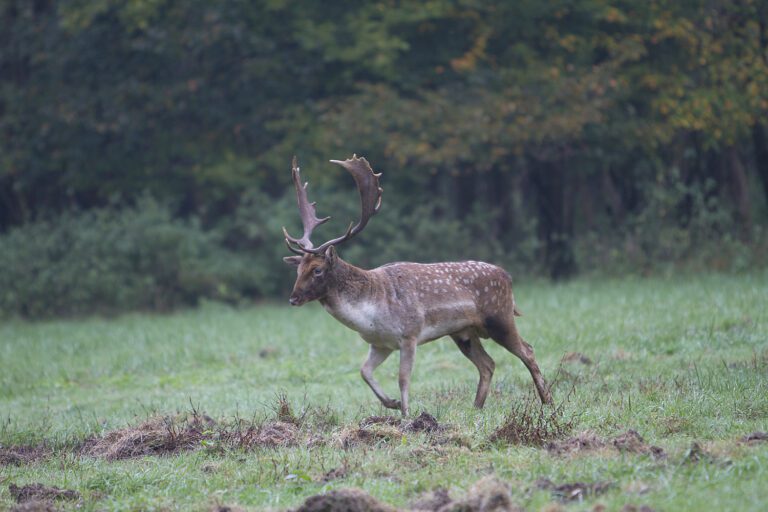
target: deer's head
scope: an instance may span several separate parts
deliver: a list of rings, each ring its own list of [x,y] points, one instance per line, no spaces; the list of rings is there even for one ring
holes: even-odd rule
[[[351,173],[357,185],[361,200],[361,218],[357,224],[352,223],[343,235],[328,241],[316,248],[309,239],[315,228],[331,218],[327,217],[321,219],[316,216],[316,203],[310,202],[307,197],[307,183],[301,185],[300,172],[295,156],[292,163],[292,174],[297,196],[298,205],[303,227],[303,234],[301,238],[291,237],[283,226],[283,231],[288,249],[296,255],[285,257],[284,262],[297,267],[297,278],[289,301],[291,305],[299,306],[310,301],[324,298],[334,282],[333,274],[338,258],[334,247],[350,239],[363,230],[372,216],[377,213],[381,205],[382,191],[378,181],[380,174],[374,173],[366,159],[355,155],[346,161],[331,160]]]

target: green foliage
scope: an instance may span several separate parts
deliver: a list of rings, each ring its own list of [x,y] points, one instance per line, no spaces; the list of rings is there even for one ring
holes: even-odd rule
[[[249,2],[80,0],[67,2],[0,0],[0,194],[0,229],[6,230],[75,209],[81,211],[107,207],[115,196],[130,205],[145,193],[174,208],[168,213],[183,226],[199,225],[218,245],[258,261],[259,294],[276,295],[290,279],[275,277],[280,250],[280,226],[296,216],[287,197],[289,157],[297,154],[318,192],[350,190],[344,173],[326,173],[320,162],[362,153],[384,174],[385,209],[358,246],[343,249],[364,264],[390,259],[482,258],[564,278],[580,269],[590,271],[593,260],[578,246],[586,240],[622,254],[623,244],[639,246],[642,269],[677,258],[686,261],[713,240],[732,236],[745,264],[760,263],[764,250],[754,242],[765,229],[768,193],[768,157],[765,120],[768,116],[768,12],[763,1],[707,2],[599,0],[494,2],[438,0],[404,3],[373,0],[309,4],[271,0]],[[352,210],[317,193],[321,209],[344,221],[355,214]],[[697,225],[695,212],[718,210],[719,220]]]
[[[243,254],[238,255],[224,248],[214,234],[203,231],[196,223],[173,219],[168,209],[152,199],[141,199],[135,207],[118,210],[101,209],[69,214],[15,228],[0,237],[0,290],[0,313],[33,317],[91,312],[111,312],[134,309],[165,309],[184,304],[194,304],[205,297],[231,301],[259,294],[258,282],[264,275],[257,262]]]
[[[746,241],[740,233],[731,208],[716,193],[715,184],[710,181],[700,184],[686,185],[677,172],[672,171],[667,175],[660,174],[656,186],[648,187],[643,209],[634,214],[618,227],[604,226],[602,231],[587,233],[575,240],[577,256],[583,270],[591,274],[610,273],[616,274],[666,272],[678,270],[701,271],[712,269],[723,271],[743,271],[768,264],[768,246],[763,227],[757,226]]]

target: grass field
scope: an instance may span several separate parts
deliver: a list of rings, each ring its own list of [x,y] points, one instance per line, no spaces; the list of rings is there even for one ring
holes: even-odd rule
[[[298,308],[270,304],[239,310],[213,304],[170,315],[131,314],[117,318],[53,321],[40,323],[6,322],[0,328],[0,443],[0,509],[15,506],[10,487],[34,483],[77,491],[80,498],[55,500],[62,510],[209,510],[225,504],[253,510],[295,508],[313,494],[357,486],[385,503],[404,508],[437,488],[445,488],[455,501],[482,491],[474,483],[491,475],[504,483],[513,503],[528,510],[592,510],[598,503],[613,511],[629,504],[661,510],[764,510],[768,504],[768,442],[740,442],[743,435],[768,430],[768,273],[747,275],[580,281],[563,285],[523,284],[516,287],[516,299],[525,316],[517,320],[521,333],[533,346],[543,373],[550,380],[558,373],[554,399],[561,405],[558,424],[573,427],[563,438],[602,440],[595,446],[581,445],[568,452],[492,439],[514,410],[519,417],[534,395],[531,379],[521,362],[489,340],[485,345],[497,364],[492,392],[484,410],[472,409],[477,372],[447,338],[420,347],[412,382],[412,417],[427,411],[443,426],[439,433],[412,431],[385,424],[359,429],[361,419],[387,414],[358,375],[367,345],[314,304]],[[82,447],[109,437],[109,432],[155,420],[177,435],[204,414],[212,418],[182,450],[113,460]],[[243,441],[248,426],[259,432],[279,419],[292,425],[293,443],[272,447]],[[633,428],[650,444],[662,448],[666,456],[616,449],[609,441]],[[397,356],[392,357],[375,374],[392,396],[397,394]],[[560,363],[572,351],[585,355],[591,365],[574,356]],[[690,449],[695,441],[704,452]]]

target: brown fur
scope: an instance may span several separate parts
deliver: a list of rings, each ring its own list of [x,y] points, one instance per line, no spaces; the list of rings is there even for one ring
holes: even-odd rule
[[[425,264],[401,262],[388,264],[372,270],[363,270],[347,263],[337,256],[334,246],[350,239],[363,230],[372,216],[379,211],[383,191],[379,184],[380,174],[375,173],[366,159],[355,155],[346,161],[331,160],[350,172],[356,182],[361,201],[361,215],[358,223],[349,227],[345,234],[314,247],[310,239],[314,229],[329,219],[317,217],[315,203],[309,202],[306,183],[302,186],[296,157],[292,163],[292,173],[303,230],[301,238],[291,237],[283,227],[287,247],[298,256],[283,258],[288,263],[297,266],[298,275],[290,300],[291,305],[299,306],[309,301],[318,300],[332,316],[361,335],[370,346],[368,357],[361,369],[361,375],[386,408],[399,408],[407,416],[410,379],[417,345],[445,336],[451,336],[461,351],[478,369],[480,376],[475,401],[475,407],[482,407],[487,396],[495,364],[483,348],[480,339],[489,337],[520,358],[529,370],[542,402],[551,402],[551,395],[535,361],[532,348],[518,334],[513,317],[518,314],[511,288],[511,278],[503,269],[487,263],[470,261],[464,262]],[[395,349],[400,351],[399,381],[401,401],[390,399],[373,376],[374,371]]]
[[[358,332],[370,345],[369,357],[361,369],[362,376],[386,407],[400,408],[404,416],[408,411],[408,391],[415,350],[418,345],[445,336],[451,336],[461,351],[478,369],[480,376],[474,406],[483,407],[495,365],[483,348],[480,339],[489,337],[520,358],[529,370],[542,402],[552,402],[549,390],[535,361],[532,347],[519,336],[514,319],[519,313],[516,308],[509,275],[502,268],[486,263],[473,261],[427,264],[401,262],[388,264],[372,270],[363,270],[342,260],[331,245],[323,255],[309,254],[286,258],[287,262],[298,266],[298,274],[290,302],[296,306],[318,299],[328,312],[345,325]],[[395,350],[401,351],[400,376],[401,401],[396,401],[388,397],[373,377],[373,370]]]

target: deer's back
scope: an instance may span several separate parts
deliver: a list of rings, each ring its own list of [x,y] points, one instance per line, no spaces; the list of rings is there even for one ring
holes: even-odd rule
[[[514,307],[510,276],[503,268],[483,262],[466,261],[425,264],[405,262],[388,264],[373,271],[390,283],[390,296],[404,309],[408,309],[421,317],[423,342],[472,327],[480,334],[485,335],[484,326],[489,318],[495,318],[501,315],[511,315]]]

